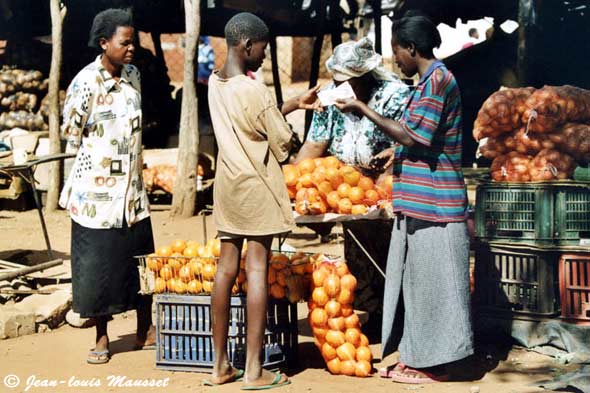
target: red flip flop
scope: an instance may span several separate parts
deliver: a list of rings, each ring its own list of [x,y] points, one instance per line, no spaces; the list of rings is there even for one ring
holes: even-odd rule
[[[411,384],[428,384],[432,383],[445,382],[449,380],[449,374],[435,375],[429,372],[416,369],[407,366],[407,365],[400,363],[398,368],[391,370],[391,377],[392,381],[400,383]],[[413,374],[418,376],[408,376],[408,374]]]
[[[388,367],[380,368],[378,372],[379,377],[384,378],[390,378],[392,377],[394,372],[397,371],[400,367],[405,366],[404,364],[400,362],[396,362],[389,366]]]

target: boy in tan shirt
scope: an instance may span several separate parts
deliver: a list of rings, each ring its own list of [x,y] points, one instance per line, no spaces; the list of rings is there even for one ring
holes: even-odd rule
[[[214,218],[221,240],[221,252],[212,295],[213,325],[213,336],[216,358],[212,377],[208,384],[215,385],[232,382],[244,376],[243,390],[256,390],[282,386],[291,382],[283,373],[271,373],[262,369],[260,357],[266,323],[268,258],[273,236],[290,231],[295,224],[280,164],[288,158],[292,133],[283,116],[297,109],[315,109],[318,86],[302,96],[285,102],[280,110],[267,87],[245,75],[249,71],[256,71],[262,64],[269,38],[269,29],[261,19],[251,13],[240,13],[231,18],[225,27],[225,31],[228,53],[226,62],[222,68],[212,74],[209,80],[209,106],[215,134],[219,148],[214,191]],[[243,240],[247,241],[246,271],[248,284],[247,305],[247,351],[245,371],[234,369],[230,363],[227,352],[228,318],[231,290],[238,273]]]

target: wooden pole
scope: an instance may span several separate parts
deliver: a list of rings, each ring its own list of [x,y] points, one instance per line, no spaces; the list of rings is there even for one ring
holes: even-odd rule
[[[198,116],[194,60],[197,48],[200,29],[200,0],[184,0],[186,32],[186,41],[184,57],[184,74],[179,141],[176,178],[174,186],[171,215],[174,216],[189,217],[193,216],[196,208],[198,151],[199,140],[198,121]]]
[[[309,87],[311,88],[318,84],[317,83],[319,78],[320,60],[324,37],[324,36],[321,32],[315,39],[312,56],[311,65],[310,80]],[[313,114],[313,111],[306,111],[305,118],[305,124],[304,141],[306,140],[309,128],[310,127]]]
[[[381,0],[373,0],[373,11],[375,27],[375,51],[380,54],[382,54],[382,23],[381,19],[382,15],[382,7]]]
[[[277,103],[283,103],[283,97],[279,70],[277,48],[277,37],[273,35],[271,38],[270,43],[271,61],[273,80],[275,92]]]
[[[49,110],[49,154],[57,154],[61,153],[60,134],[59,91],[60,71],[62,59],[62,28],[63,22],[66,12],[66,8],[61,4],[60,0],[50,0],[50,8],[52,27],[52,51],[48,90]],[[55,211],[58,206],[59,193],[60,189],[61,159],[50,163],[46,207],[46,211]]]

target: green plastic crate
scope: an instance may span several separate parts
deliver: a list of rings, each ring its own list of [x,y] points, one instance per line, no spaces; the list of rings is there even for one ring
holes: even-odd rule
[[[519,183],[515,184],[503,183],[487,183],[479,185],[477,189],[475,210],[476,234],[478,240],[546,246],[571,246],[590,245],[590,183]]]
[[[559,312],[557,269],[559,258],[559,252],[551,250],[544,250],[522,247],[478,243],[476,247],[475,260],[475,289],[474,298],[478,311],[491,311],[516,315],[525,315],[541,317],[554,316]]]

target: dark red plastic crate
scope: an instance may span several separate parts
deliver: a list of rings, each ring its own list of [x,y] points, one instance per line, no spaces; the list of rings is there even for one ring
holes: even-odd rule
[[[559,264],[559,285],[561,300],[561,314],[562,318],[573,321],[590,323],[590,253],[577,253],[575,254],[563,254],[560,259]]]

